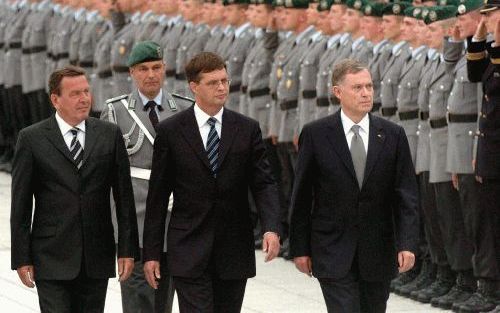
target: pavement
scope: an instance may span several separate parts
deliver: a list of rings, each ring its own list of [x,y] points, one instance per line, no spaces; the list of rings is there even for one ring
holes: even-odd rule
[[[264,256],[261,251],[256,251],[257,267],[257,276],[248,281],[242,312],[247,313],[320,313],[327,312],[324,303],[320,287],[316,279],[309,278],[296,270],[292,262],[276,259],[269,263],[264,263]],[[9,220],[10,216],[11,180],[9,175],[0,171],[0,307],[2,312],[11,313],[24,313],[39,312],[38,300],[36,290],[24,287],[18,278],[16,272],[10,270],[10,231]],[[445,311],[391,294],[388,303],[387,313],[444,312]],[[118,279],[110,279],[107,294],[105,312],[121,312],[121,299]],[[175,300],[173,312],[178,312],[177,300]]]

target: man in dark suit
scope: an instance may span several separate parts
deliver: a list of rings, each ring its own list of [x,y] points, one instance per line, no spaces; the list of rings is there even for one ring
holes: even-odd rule
[[[406,136],[402,128],[393,123],[370,114],[373,104],[373,86],[370,73],[366,67],[357,61],[346,59],[335,66],[332,79],[333,93],[340,101],[342,109],[333,115],[307,125],[301,133],[296,178],[292,199],[291,250],[296,266],[300,271],[318,277],[329,312],[360,313],[385,312],[389,291],[390,280],[395,276],[398,263],[400,273],[413,268],[418,237],[417,192],[415,173]]]
[[[128,158],[121,132],[116,125],[88,117],[91,105],[89,86],[83,69],[69,67],[53,72],[49,82],[51,100],[57,111],[55,115],[20,132],[13,163],[11,221],[11,237],[12,269],[17,271],[22,282],[29,287],[37,287],[41,312],[103,312],[108,279],[115,276],[115,256],[118,255],[118,273],[122,282],[128,278],[133,268],[134,260],[138,255],[138,232]],[[111,188],[115,200],[118,225],[118,244],[116,252],[109,198]],[[33,219],[33,196],[35,199]]]
[[[240,312],[247,278],[255,276],[254,240],[248,200],[248,188],[252,192],[262,222],[263,238],[263,250],[267,252],[266,261],[272,260],[279,251],[279,208],[276,185],[272,177],[258,122],[223,107],[229,93],[229,82],[224,61],[214,53],[204,52],[194,57],[186,66],[186,74],[196,102],[193,106],[160,123],[155,141],[144,228],[143,258],[146,278],[153,288],[157,288],[156,279],[160,278],[160,262],[165,232],[165,220],[170,193],[174,192],[174,200],[167,237],[167,261],[178,296],[180,312]]]

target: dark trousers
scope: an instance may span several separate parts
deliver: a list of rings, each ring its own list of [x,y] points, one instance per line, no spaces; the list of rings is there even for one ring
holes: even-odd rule
[[[419,187],[420,197],[424,230],[427,241],[432,263],[443,266],[448,265],[448,261],[444,247],[443,239],[440,226],[438,220],[438,213],[436,205],[436,196],[433,185],[429,183],[429,172],[427,171],[419,174],[419,181],[418,179]]]
[[[8,133],[8,123],[6,113],[6,109],[7,103],[5,103],[4,96],[5,91],[3,85],[0,85],[0,148],[2,148],[8,145],[8,139],[7,141]]]
[[[472,244],[465,234],[465,228],[460,201],[459,194],[450,182],[433,183],[436,195],[436,202],[438,214],[438,220],[443,238],[445,250],[449,264],[452,270],[457,271],[463,271],[472,269],[472,260],[473,248]]]
[[[160,261],[161,277],[158,289],[151,288],[145,279],[143,268],[143,264],[141,260],[136,261],[131,276],[125,281],[120,283],[122,299],[122,303],[123,313],[168,313],[172,312],[172,308],[174,293],[172,279],[169,273],[166,261],[166,254],[163,253],[161,263]]]
[[[329,313],[384,313],[386,310],[386,304],[389,297],[390,289],[390,280],[379,282],[369,282],[362,279],[359,274],[357,258],[355,256],[352,268],[346,276],[340,279],[319,279],[320,284],[327,308]]]
[[[29,111],[30,120],[30,124],[34,124],[49,117],[53,111],[52,106],[50,105],[48,97],[45,90],[37,90],[24,94],[25,99],[26,99]]]
[[[277,154],[280,165],[281,177],[280,191],[283,195],[283,205],[281,208],[281,220],[283,227],[284,239],[288,238],[289,227],[290,223],[291,215],[291,210],[289,209],[295,174],[295,168],[297,157],[297,152],[292,142],[282,142],[278,143],[277,150]]]
[[[421,189],[423,188],[423,184],[420,181],[423,179],[422,174],[417,175],[417,179],[419,194],[419,208],[418,213],[420,230],[419,228],[419,238],[417,256],[416,254],[417,260],[421,260],[430,259],[428,240],[427,239],[428,237],[425,230],[424,216],[423,199]]]
[[[12,120],[12,125],[14,138],[14,142],[17,142],[17,138],[19,131],[25,127],[29,126],[29,108],[25,98],[23,96],[21,86],[14,86],[6,89],[9,106],[9,110],[11,114]]]
[[[224,280],[217,277],[209,272],[206,272],[200,277],[195,278],[173,277],[174,286],[177,292],[179,305],[179,309],[180,313],[240,313],[243,301],[246,284],[247,279],[237,280]]]
[[[105,301],[108,282],[108,279],[97,279],[89,278],[83,268],[78,276],[72,280],[37,280],[36,285],[38,293],[41,313],[100,313],[104,312]]]
[[[478,277],[496,280],[500,286],[500,179],[484,179],[482,184],[479,185],[479,195],[477,209],[478,225],[475,231],[473,241],[476,247],[475,259],[481,263],[482,273]]]

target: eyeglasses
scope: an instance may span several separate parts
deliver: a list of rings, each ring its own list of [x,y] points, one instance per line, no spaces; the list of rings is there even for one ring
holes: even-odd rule
[[[221,83],[223,87],[227,87],[230,85],[231,81],[232,80],[227,79],[223,79],[221,80],[212,80],[205,83],[204,84],[208,87],[212,89],[217,89]]]

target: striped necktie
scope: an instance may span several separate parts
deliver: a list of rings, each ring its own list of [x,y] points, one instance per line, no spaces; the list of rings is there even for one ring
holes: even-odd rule
[[[69,131],[72,133],[73,137],[70,146],[70,155],[78,169],[80,169],[82,165],[83,161],[83,148],[80,143],[77,137],[79,129],[75,128],[74,128]]]
[[[211,169],[215,178],[218,166],[218,154],[219,142],[220,140],[217,132],[215,127],[216,121],[215,117],[210,117],[207,122],[210,127],[210,130],[208,135],[207,144],[206,148]]]

